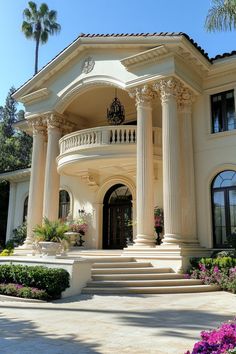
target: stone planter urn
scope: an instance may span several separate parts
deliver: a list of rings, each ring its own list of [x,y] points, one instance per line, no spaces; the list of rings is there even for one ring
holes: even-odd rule
[[[64,234],[72,247],[75,246],[79,237],[79,233],[71,231],[68,231],[64,233]]]
[[[39,243],[38,241],[39,247],[40,245],[42,257],[54,257],[58,254],[60,254],[62,250],[61,243],[57,242],[40,241]]]

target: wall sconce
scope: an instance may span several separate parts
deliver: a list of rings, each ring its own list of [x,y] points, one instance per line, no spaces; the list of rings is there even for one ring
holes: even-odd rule
[[[84,214],[85,212],[85,210],[84,209],[78,209],[78,213],[81,218]]]

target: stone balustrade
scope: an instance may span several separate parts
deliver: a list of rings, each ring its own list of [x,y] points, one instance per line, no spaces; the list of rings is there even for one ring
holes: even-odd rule
[[[105,145],[136,144],[137,134],[137,127],[132,125],[123,125],[119,126],[106,126],[87,129],[77,131],[67,135],[61,138],[59,142],[60,146],[60,155],[82,149],[97,147]],[[161,128],[153,128],[153,145],[161,147]]]

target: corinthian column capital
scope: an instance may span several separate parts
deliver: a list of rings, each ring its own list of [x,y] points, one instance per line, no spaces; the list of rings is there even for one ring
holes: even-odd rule
[[[192,108],[192,104],[194,101],[194,97],[193,92],[189,89],[185,87],[183,87],[179,95],[177,105],[178,103],[178,110],[181,112],[186,112],[190,113]]]
[[[170,77],[172,78],[162,79],[153,85],[153,89],[160,92],[160,95],[162,103],[164,103],[170,99],[172,97],[178,98],[179,95],[181,91],[182,85],[180,81],[175,78],[174,78]]]
[[[152,90],[151,86],[145,85],[143,86],[134,88],[129,91],[129,94],[131,98],[135,98],[136,100],[136,106],[143,105],[150,105],[156,94],[155,91]]]
[[[46,128],[43,117],[41,116],[35,116],[37,117],[28,118],[28,122],[27,120],[28,126],[32,129],[33,135],[33,136],[38,135],[46,135]]]

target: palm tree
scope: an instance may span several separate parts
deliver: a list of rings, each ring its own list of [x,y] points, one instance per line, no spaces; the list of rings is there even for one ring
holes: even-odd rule
[[[212,0],[213,6],[209,10],[206,19],[205,23],[205,27],[209,32],[216,31],[225,31],[229,30],[236,29],[236,0]]]
[[[56,21],[57,19],[57,12],[54,10],[49,11],[48,5],[43,2],[37,10],[37,6],[34,2],[30,1],[28,4],[29,8],[26,8],[23,12],[23,16],[24,20],[22,24],[22,30],[27,39],[32,39],[36,41],[35,54],[35,75],[38,71],[38,60],[39,44],[45,44],[48,40],[49,35],[59,34],[61,27]]]

